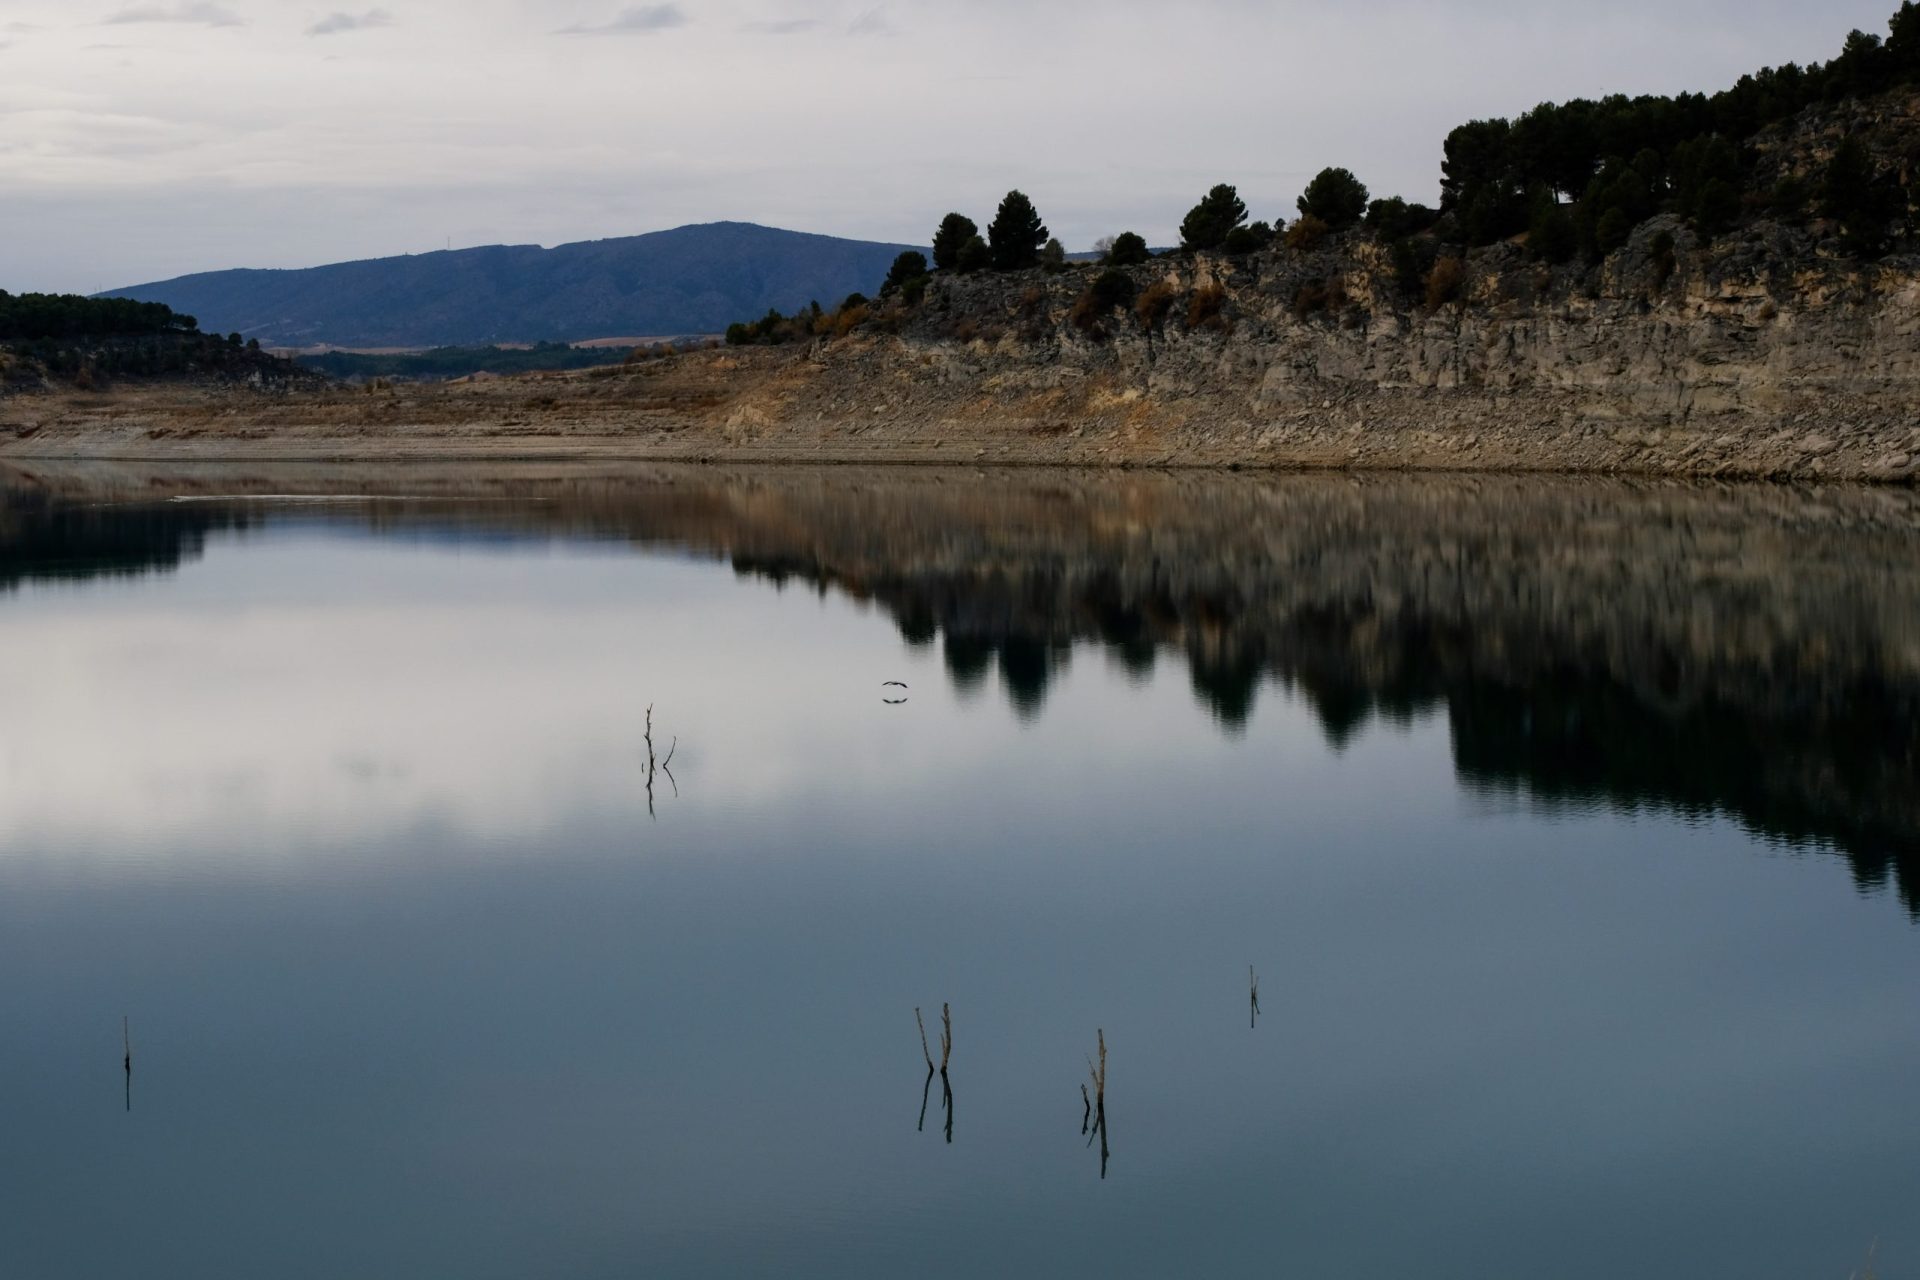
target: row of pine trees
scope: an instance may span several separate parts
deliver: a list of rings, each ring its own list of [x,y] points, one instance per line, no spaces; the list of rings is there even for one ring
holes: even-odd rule
[[[1296,218],[1254,221],[1234,185],[1215,185],[1183,218],[1177,252],[1255,253],[1279,243],[1303,251],[1327,236],[1361,229],[1387,246],[1400,286],[1410,297],[1431,292],[1434,268],[1472,249],[1511,239],[1544,264],[1595,263],[1626,244],[1634,229],[1660,214],[1679,218],[1706,242],[1761,218],[1789,225],[1825,224],[1848,255],[1871,260],[1911,242],[1915,230],[1920,151],[1896,157],[1877,155],[1859,137],[1847,136],[1810,172],[1768,175],[1753,137],[1816,106],[1866,98],[1920,84],[1920,2],[1903,0],[1885,38],[1855,31],[1832,62],[1764,69],[1716,95],[1624,96],[1544,104],[1514,120],[1476,120],[1452,130],[1445,142],[1440,204],[1436,209],[1395,197],[1377,200],[1350,170],[1331,166],[1317,174],[1296,201]],[[971,217],[949,212],[934,231],[930,256],[915,249],[898,255],[882,287],[882,296],[917,304],[934,272],[1063,270],[1068,256],[1027,195],[1015,189],[1003,199],[984,234]],[[1096,245],[1102,263],[1113,270],[1145,262],[1153,255],[1145,238],[1129,230]],[[772,341],[795,326],[772,312],[765,320],[729,331],[731,341]],[[833,314],[843,316],[868,301],[857,295]],[[816,318],[813,333],[836,322]]]

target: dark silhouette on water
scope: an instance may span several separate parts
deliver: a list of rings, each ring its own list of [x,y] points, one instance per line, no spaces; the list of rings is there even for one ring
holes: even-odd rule
[[[1107,1072],[1107,1051],[1102,1028],[1098,1033],[1097,1061],[1089,1058],[1089,1070],[1093,1096],[1091,1108],[1091,1131],[1084,1116],[1082,1133],[1087,1135],[1089,1147],[1097,1137],[1100,1148],[1100,1176],[1103,1181],[1106,1177],[1109,1155],[1107,1118],[1105,1103],[1105,1092]],[[1087,1095],[1087,1087],[1082,1085],[1083,1103]]]
[[[943,1087],[943,1103],[946,1112],[945,1137],[947,1143],[951,1144],[953,1140],[954,1110],[954,1100],[948,1072],[952,1044],[950,1007],[943,1001],[942,1016],[942,1055],[939,1072]]]
[[[1260,1013],[1258,986],[1258,979],[1253,966],[1249,965],[1250,991],[1250,1030],[1257,1025],[1257,1019]]]
[[[924,1131],[924,1120],[930,1095],[930,1086],[937,1069],[943,1086],[943,1105],[945,1112],[944,1132],[947,1143],[951,1144],[953,1137],[953,1097],[948,1070],[951,1052],[951,1028],[950,1007],[943,1002],[942,1015],[942,1057],[937,1068],[932,1060],[926,1036],[921,1010],[916,1006],[915,1015],[927,1068],[917,1131]]]
[[[1145,678],[1162,651],[1184,655],[1193,692],[1228,735],[1245,732],[1258,699],[1279,690],[1309,709],[1333,750],[1346,751],[1371,723],[1400,727],[1439,717],[1451,728],[1459,780],[1471,790],[1509,790],[1545,806],[1730,818],[1762,840],[1845,856],[1863,893],[1891,887],[1916,920],[1920,912],[1920,681],[1900,639],[1920,626],[1920,511],[1836,516],[1788,489],[1424,479],[1340,486],[1311,479],[1242,486],[1193,482],[1190,502],[1166,502],[1152,540],[1112,537],[1076,504],[1049,519],[1025,512],[1018,538],[971,509],[888,508],[872,493],[858,513],[833,512],[822,499],[805,553],[732,550],[735,570],[801,579],[886,609],[910,648],[938,642],[953,688],[972,697],[997,670],[1002,691],[1021,719],[1037,718],[1077,646],[1097,644],[1128,677]],[[1211,489],[1247,506],[1241,519],[1205,514]],[[1180,484],[1134,481],[1142,492]]]
[[[129,1020],[123,1015],[123,1062],[125,1077],[125,1109],[129,1114],[131,1110],[131,1086],[132,1072]]]
[[[916,1007],[915,1013],[927,1069],[923,1089],[922,1101],[917,1131],[924,1132],[924,1120],[930,1094],[930,1087],[936,1070],[929,1051],[920,1008]]]
[[[654,784],[656,773],[664,773],[672,786],[674,797],[678,797],[677,781],[670,769],[670,764],[677,747],[677,736],[672,741],[665,760],[656,760],[651,728],[653,707],[650,703],[646,709],[644,738],[647,754],[646,790],[649,818],[656,818],[654,798]]]
[[[127,503],[87,503],[59,501],[42,490],[8,485],[0,478],[0,594],[34,581],[82,581],[105,577],[134,578],[148,573],[173,571],[202,555],[208,535],[229,530],[244,530],[258,525],[258,516],[241,504],[131,502]]]

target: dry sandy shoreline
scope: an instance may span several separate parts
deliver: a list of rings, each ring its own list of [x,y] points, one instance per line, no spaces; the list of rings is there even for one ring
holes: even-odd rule
[[[1723,417],[1703,426],[1576,420],[1548,393],[1388,391],[1330,399],[1310,412],[1263,420],[1230,396],[1144,395],[1094,385],[1046,394],[936,376],[904,343],[823,358],[791,349],[699,352],[629,368],[458,383],[272,392],[172,385],[0,397],[0,458],[180,461],[593,461],[1199,468],[1555,473],[1913,483],[1920,433],[1892,446],[1820,428],[1743,431]]]

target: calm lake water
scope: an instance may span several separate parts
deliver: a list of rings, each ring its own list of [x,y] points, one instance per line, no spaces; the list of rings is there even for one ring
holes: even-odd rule
[[[1915,494],[1531,481],[635,469],[193,470],[78,464],[0,470],[0,1274],[9,1277],[1264,1276],[1846,1277],[1876,1242],[1883,1276],[1920,1264],[1920,500]],[[1108,1051],[1105,1166],[1080,1093],[1102,1034]],[[939,1058],[941,1005],[953,1018],[947,1094],[923,1061],[917,1007]]]

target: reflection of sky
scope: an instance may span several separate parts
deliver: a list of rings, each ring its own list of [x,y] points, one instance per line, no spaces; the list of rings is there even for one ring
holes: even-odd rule
[[[0,704],[12,709],[0,734],[0,848],[55,844],[68,850],[277,862],[302,849],[428,820],[492,837],[536,837],[564,813],[632,810],[647,705],[655,704],[657,751],[684,737],[674,773],[703,803],[798,804],[825,788],[882,802],[937,766],[985,767],[998,712],[944,717],[939,735],[913,731],[955,701],[933,650],[902,650],[891,624],[805,589],[742,588],[712,564],[582,547],[459,551],[307,535],[217,544],[204,564],[99,594],[67,586],[27,587],[0,637]],[[1060,746],[1059,771],[1091,772],[1162,750],[1170,733],[1219,753],[1191,700],[1170,683],[1151,700],[1065,699],[1029,731]],[[905,709],[878,705],[890,678],[913,686]],[[1316,752],[1309,725],[1288,722],[1298,751]],[[1116,682],[1091,660],[1081,681]]]
[[[1831,861],[1762,855],[1727,825],[1493,812],[1455,787],[1444,724],[1370,730],[1335,757],[1307,712],[1270,690],[1238,740],[1220,734],[1172,664],[1143,687],[1083,652],[1030,723],[997,698],[958,699],[932,650],[907,652],[885,617],[705,564],[567,544],[481,552],[302,532],[228,541],[172,577],[20,591],[0,628],[0,1070],[12,1116],[0,1177],[0,1272],[36,1276],[1269,1274],[1351,1268],[1434,1275],[1838,1274],[1877,1236],[1888,1275],[1919,1254],[1914,932],[1891,902],[1863,902]],[[956,1144],[913,1131],[922,1074],[911,1009],[955,1005]],[[1111,1177],[1080,1144],[1078,1083],[1097,1027],[1110,1042]],[[638,766],[647,703],[681,782],[648,823]],[[119,1014],[134,1015],[136,1111],[119,1112]],[[1262,1025],[1245,1027],[1246,964],[1262,971]],[[908,706],[881,706],[881,680],[910,682]]]

